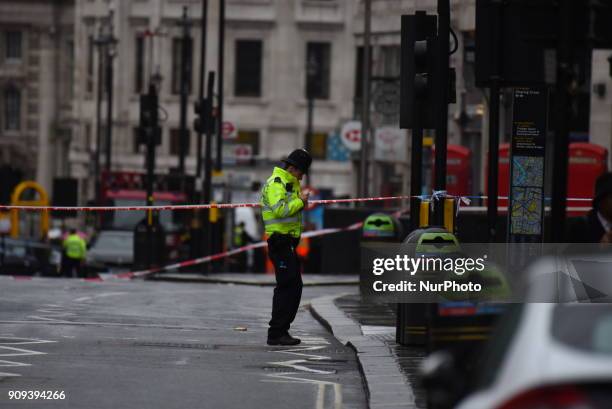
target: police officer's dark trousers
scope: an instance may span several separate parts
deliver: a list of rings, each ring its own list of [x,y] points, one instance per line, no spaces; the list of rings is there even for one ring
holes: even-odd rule
[[[296,251],[300,239],[287,235],[283,235],[274,233],[268,240],[268,246],[269,256],[275,267],[276,285],[274,291],[272,313],[272,318],[269,323],[268,338],[277,338],[287,333],[291,324],[295,318],[300,303],[302,291],[302,280],[300,272],[300,263]]]

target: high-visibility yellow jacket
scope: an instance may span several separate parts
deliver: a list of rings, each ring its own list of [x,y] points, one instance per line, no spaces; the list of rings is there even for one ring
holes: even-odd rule
[[[244,229],[240,226],[236,226],[234,227],[233,236],[233,243],[234,247],[240,247],[245,245],[243,238],[244,234]]]
[[[266,182],[262,190],[262,194],[260,202],[262,206],[262,215],[266,234],[269,236],[275,233],[286,234],[298,238],[300,237],[302,230],[302,211],[304,204],[300,197],[300,186],[299,182],[292,174],[281,168],[275,167],[271,176]]]
[[[85,259],[86,255],[86,243],[84,239],[77,234],[71,234],[63,241],[63,245],[67,257],[73,259]]]

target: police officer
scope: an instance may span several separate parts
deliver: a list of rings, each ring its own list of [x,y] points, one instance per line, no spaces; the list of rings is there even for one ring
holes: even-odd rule
[[[83,265],[85,261],[87,249],[85,240],[77,233],[76,229],[72,228],[68,236],[63,242],[64,258],[63,263],[63,276],[68,277],[73,277],[73,270],[76,270],[77,277],[83,277]]]
[[[245,228],[245,224],[243,221],[234,226],[232,245],[233,243],[233,248],[237,248],[242,247],[248,244],[253,242],[252,238],[247,232]],[[235,268],[236,272],[246,272],[247,268],[247,253],[244,251],[234,256],[234,259],[236,266]]]
[[[300,339],[292,337],[288,331],[296,315],[300,303],[302,291],[302,282],[299,261],[296,251],[302,230],[302,212],[308,202],[308,194],[301,192],[300,181],[311,165],[312,159],[309,153],[304,149],[297,149],[284,160],[284,167],[275,167],[272,174],[263,187],[261,200],[263,221],[268,239],[268,248],[269,256],[275,267],[276,285],[273,298],[272,317],[269,323],[268,337],[267,341],[268,345],[296,345],[300,343]]]

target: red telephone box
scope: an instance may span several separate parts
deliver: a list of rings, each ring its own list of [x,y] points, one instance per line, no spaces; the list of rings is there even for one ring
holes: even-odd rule
[[[595,144],[578,142],[580,143],[570,143],[569,151],[568,191],[567,194],[568,199],[575,198],[593,198],[595,182],[598,176],[607,171],[607,158],[608,152],[606,148]],[[567,207],[574,207],[591,208],[591,201],[567,200]],[[572,211],[568,209],[568,214],[584,213],[584,211]]]
[[[465,147],[457,145],[447,145],[447,171],[446,190],[449,195],[460,196],[467,196],[471,194],[471,150]],[[432,158],[433,180],[435,180],[435,146],[432,149]]]

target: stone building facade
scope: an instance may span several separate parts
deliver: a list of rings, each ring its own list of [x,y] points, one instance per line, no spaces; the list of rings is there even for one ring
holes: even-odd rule
[[[72,116],[74,61],[74,2],[69,0],[56,1],[30,0],[0,1],[0,166],[10,166],[20,172],[24,178],[36,180],[50,191],[54,176],[67,176],[69,172],[68,152],[72,137]]]

